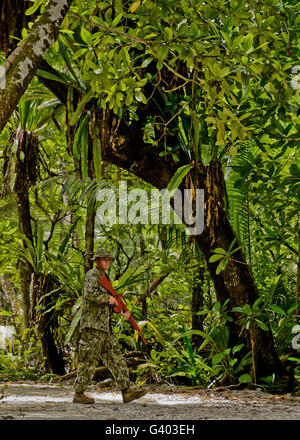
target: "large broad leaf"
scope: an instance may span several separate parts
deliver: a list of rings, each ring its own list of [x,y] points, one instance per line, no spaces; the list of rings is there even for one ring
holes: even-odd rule
[[[78,127],[75,134],[73,148],[73,153],[74,157],[78,160],[80,159],[81,151],[81,144],[82,134],[84,130],[88,130],[88,117],[86,114],[85,116],[81,118],[79,122]]]
[[[70,327],[66,336],[65,343],[66,344],[69,342],[79,322],[81,315],[81,309],[82,308],[78,309],[71,323]]]
[[[94,93],[91,89],[82,99],[79,103],[75,111],[70,118],[69,122],[71,126],[74,125],[79,118],[79,117],[85,106],[93,97],[94,95]]]
[[[10,317],[14,315],[12,313],[1,308],[0,309],[0,316],[10,316]]]
[[[52,73],[46,71],[42,69],[37,69],[37,75],[45,79],[52,80],[63,83],[64,84],[68,86],[73,82],[71,78],[64,74],[65,79]]]
[[[188,173],[193,166],[189,164],[178,168],[170,180],[168,184],[167,189],[170,192],[174,191],[177,189],[184,178]]]
[[[59,45],[60,52],[68,68],[68,69],[79,86],[82,91],[84,91],[84,89],[81,84],[80,79],[76,74],[72,66],[72,64],[67,53],[66,47],[65,46],[61,40],[65,39],[61,36],[60,38]]]
[[[242,383],[249,383],[253,382],[252,377],[248,374],[242,374],[239,378],[239,382]]]

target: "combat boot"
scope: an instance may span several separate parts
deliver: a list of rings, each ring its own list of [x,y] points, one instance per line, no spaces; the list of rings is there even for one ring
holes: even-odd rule
[[[130,387],[123,390],[122,389],[123,403],[128,403],[145,395],[147,392],[146,390],[137,388],[130,388]]]
[[[91,404],[95,403],[95,401],[94,399],[87,396],[83,393],[75,392],[73,399],[73,403],[87,404]]]

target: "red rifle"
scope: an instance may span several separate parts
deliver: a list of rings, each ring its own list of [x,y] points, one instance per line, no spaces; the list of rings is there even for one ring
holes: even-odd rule
[[[116,299],[117,303],[113,310],[116,312],[122,312],[120,311],[127,312],[127,310],[130,314],[129,318],[128,318],[133,328],[138,331],[144,343],[147,344],[147,342],[144,337],[141,330],[133,317],[129,311],[125,304],[126,302],[124,295],[120,294],[119,294],[115,291],[108,278],[104,273],[103,275],[100,279],[100,284],[108,290],[113,296]]]

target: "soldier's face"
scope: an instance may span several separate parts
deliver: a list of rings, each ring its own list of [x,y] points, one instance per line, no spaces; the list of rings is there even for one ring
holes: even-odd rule
[[[98,258],[97,257],[96,262],[98,268],[101,272],[105,272],[109,267],[111,263],[111,259],[109,258]]]

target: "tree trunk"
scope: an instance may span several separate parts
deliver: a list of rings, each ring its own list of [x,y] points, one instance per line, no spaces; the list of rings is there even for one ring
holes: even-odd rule
[[[47,309],[51,307],[57,298],[58,292],[50,293],[58,287],[53,279],[49,276],[43,274],[41,275],[34,273],[32,279],[31,287],[33,295],[32,294],[33,299],[30,311],[30,319],[36,323],[40,339],[42,344],[43,354],[46,359],[46,366],[50,372],[61,375],[65,373],[63,354],[57,341],[57,335],[59,326],[55,309],[48,312]],[[42,308],[37,311],[35,307],[38,305]]]
[[[15,168],[14,170],[8,170],[8,173],[15,173],[15,183],[13,189],[13,194],[17,204],[19,225],[19,230],[33,245],[33,236],[31,224],[31,218],[29,196],[29,189],[31,184],[35,183],[38,176],[38,139],[33,133],[20,130],[15,134],[15,141],[17,145]],[[20,261],[20,276],[22,297],[23,315],[23,328],[30,328],[29,316],[30,306],[30,290],[31,276],[34,270],[30,263],[26,260],[25,262]],[[24,250],[29,246],[24,238],[23,242]],[[10,180],[14,177],[10,175]]]
[[[47,365],[50,371],[55,374],[62,375],[66,373],[65,368],[63,356],[61,351],[57,349],[57,346],[54,340],[54,338],[49,325],[46,325],[43,332],[41,339],[44,354],[47,360]]]
[[[39,65],[52,44],[56,41],[61,23],[70,7],[72,0],[50,0],[45,9],[41,17],[37,20],[28,36],[27,36],[7,59],[4,64],[6,85],[4,89],[0,89],[0,134],[3,129],[36,72]]]
[[[230,259],[225,269],[217,275],[216,270],[218,262],[210,263],[209,259],[212,255],[211,250],[218,247],[227,250],[234,239],[237,239],[234,248],[240,246],[237,237],[230,224],[224,208],[224,201],[225,183],[222,168],[220,162],[211,162],[211,164],[195,176],[194,187],[199,188],[205,188],[205,225],[203,233],[195,238],[205,258],[209,272],[214,284],[218,301],[222,304],[229,298],[230,302],[230,308],[241,307],[246,304],[252,305],[260,297],[250,268],[246,260],[244,253],[241,249],[234,253],[234,260]],[[275,351],[271,330],[265,331],[256,326],[253,330],[253,346],[255,357],[256,378],[265,377],[274,373],[278,377],[288,375]],[[249,332],[243,332],[240,337],[240,326],[236,323],[240,317],[238,313],[233,313],[234,322],[230,326],[230,347],[240,342],[242,337],[248,351],[251,350],[251,342]]]
[[[17,193],[14,193],[15,199],[17,203],[19,223],[19,231],[23,234],[32,242],[32,232],[30,216],[29,193],[29,188],[24,186],[23,190]],[[31,275],[33,271],[31,264],[27,261],[20,261],[20,277],[22,297],[23,319],[23,329],[30,327],[29,317],[30,303],[30,291]],[[23,240],[23,245],[26,250],[27,245],[26,241]]]

